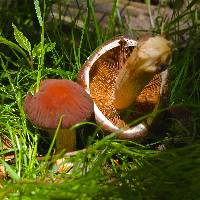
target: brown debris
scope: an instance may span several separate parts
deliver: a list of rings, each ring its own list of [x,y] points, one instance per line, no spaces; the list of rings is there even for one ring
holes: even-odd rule
[[[94,64],[91,69],[90,74],[90,92],[91,96],[98,107],[106,117],[112,121],[113,123],[119,127],[124,127],[125,123],[121,118],[119,111],[115,108],[112,102],[112,96],[115,84],[115,79],[119,70],[122,66],[127,58],[130,54],[133,48],[134,47],[126,48],[124,47],[123,40],[121,41],[121,46],[115,48],[109,51],[100,57]]]
[[[0,165],[0,180],[3,179],[5,179],[7,176],[7,172],[6,174],[5,167],[2,165]]]
[[[2,134],[1,133],[0,138],[2,146],[0,148],[2,150],[8,150],[12,148],[12,144],[10,140],[6,135]],[[7,174],[5,168],[3,164],[0,164],[0,180],[3,179],[7,178]],[[13,159],[14,157],[14,153],[7,153],[3,155],[2,156],[1,158],[5,161],[9,161]]]

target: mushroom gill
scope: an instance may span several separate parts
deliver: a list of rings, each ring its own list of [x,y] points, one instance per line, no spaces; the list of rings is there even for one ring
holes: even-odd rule
[[[77,81],[91,96],[94,102],[95,118],[98,124],[101,124],[103,129],[109,132],[113,132],[118,131],[118,138],[131,140],[143,137],[147,134],[149,125],[151,125],[154,118],[149,118],[135,126],[129,126],[129,123],[141,116],[148,113],[152,112],[165,103],[165,99],[168,79],[168,69],[165,69],[171,54],[171,50],[169,41],[160,36],[144,38],[138,42],[125,36],[121,36],[112,39],[104,43],[91,54],[82,67],[77,77]]]
[[[122,67],[126,60],[128,58],[134,47],[133,46],[127,47],[126,45],[126,41],[122,39],[119,43],[119,46],[112,49],[108,51],[104,54],[98,59],[96,61],[93,65],[91,69],[89,74],[90,80],[90,94],[92,98],[101,112],[105,115],[105,117],[109,119],[115,126],[120,127],[124,127],[126,123],[124,121],[120,115],[120,113],[114,106],[112,100],[112,96],[114,89],[116,81],[116,75],[117,77],[119,71]]]
[[[116,82],[116,78],[127,59],[133,51],[134,47],[132,46],[127,46],[126,41],[122,39],[120,42],[119,46],[112,49],[108,51],[97,59],[92,66],[89,74],[90,80],[90,85],[89,83],[90,90],[90,94],[95,103],[99,109],[104,115],[107,118],[117,127],[121,128],[127,126],[127,123],[134,119],[138,118],[140,116],[145,113],[153,111],[153,110],[159,99],[161,82],[161,78],[159,74],[155,75],[153,79],[146,85],[140,94],[136,99],[133,105],[132,110],[121,111],[116,108],[113,103],[113,93],[115,89]]]

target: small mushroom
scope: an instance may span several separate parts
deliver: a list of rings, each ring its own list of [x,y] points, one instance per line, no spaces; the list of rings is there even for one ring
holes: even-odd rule
[[[41,80],[39,91],[32,95],[30,92],[26,95],[24,103],[24,109],[26,116],[33,124],[42,129],[46,130],[50,133],[54,132],[57,127],[60,120],[62,120],[60,128],[56,140],[56,153],[64,149],[68,152],[74,151],[76,148],[76,134],[72,130],[68,129],[75,124],[84,121],[88,119],[92,116],[93,110],[93,102],[89,95],[87,94],[81,86],[74,82],[70,80],[52,79]]]
[[[166,68],[171,56],[171,51],[170,42],[161,36],[149,37],[145,37],[137,42],[134,40],[124,36],[121,36],[106,42],[93,53],[84,64],[78,76],[77,82],[85,88],[85,89],[91,96],[94,101],[94,108],[96,121],[108,132],[118,132],[118,137],[122,139],[129,139],[131,140],[143,137],[148,133],[148,127],[152,124],[153,118],[144,121],[135,126],[128,127],[128,123],[145,114],[156,110],[164,101],[166,93],[168,76],[168,70]]]

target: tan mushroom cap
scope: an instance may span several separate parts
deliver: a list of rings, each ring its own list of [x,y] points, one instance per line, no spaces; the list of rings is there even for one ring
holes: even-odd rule
[[[29,92],[25,98],[24,105],[24,110],[27,117],[33,124],[41,128],[48,129],[54,129],[56,128],[61,117],[62,117],[62,121],[61,128],[68,128],[73,125],[80,122],[88,119],[92,116],[93,110],[93,102],[89,95],[87,94],[81,86],[74,82],[70,80],[52,79],[41,80],[39,91],[33,95]]]
[[[148,130],[148,126],[152,123],[152,119],[145,120],[144,122],[139,124],[135,126],[129,127],[128,124],[135,119],[158,108],[162,104],[165,102],[168,78],[168,69],[154,76],[154,78],[147,84],[129,110],[130,112],[123,113],[123,111],[119,111],[113,104],[112,97],[113,91],[115,87],[116,81],[116,77],[123,66],[127,59],[130,55],[137,44],[136,41],[125,36],[120,36],[108,41],[100,46],[88,59],[84,64],[80,72],[78,77],[77,82],[82,85],[85,89],[91,96],[95,103],[94,108],[96,121],[101,124],[104,129],[109,132],[119,132],[118,137],[122,139],[129,139],[131,140],[143,137],[147,134]],[[124,130],[120,129],[124,127]]]

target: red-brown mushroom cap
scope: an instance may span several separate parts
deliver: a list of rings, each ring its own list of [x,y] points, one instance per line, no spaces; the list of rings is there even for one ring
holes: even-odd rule
[[[82,121],[84,121],[90,118],[93,112],[93,102],[89,95],[87,94],[81,86],[74,82],[69,80],[53,79],[47,79],[41,81],[39,91],[33,95],[29,92],[25,98],[24,105],[24,110],[28,119],[35,125],[41,128],[49,129],[53,129],[57,127],[60,119],[62,116],[62,121],[61,128],[68,128],[73,125]]]

